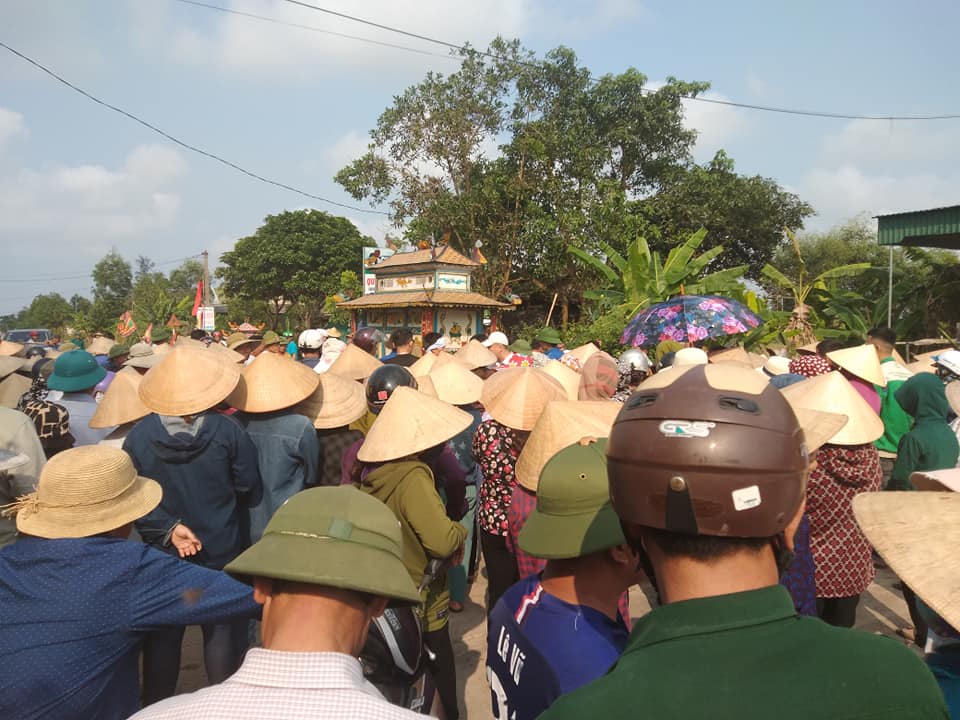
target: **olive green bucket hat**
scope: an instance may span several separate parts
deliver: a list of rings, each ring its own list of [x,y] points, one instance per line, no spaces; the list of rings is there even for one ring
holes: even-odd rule
[[[536,507],[529,516],[519,535],[519,544],[522,550],[532,556],[545,559],[564,559],[580,557],[625,543],[619,519],[611,505],[607,478],[606,439],[585,438],[562,450],[547,462],[540,475]]]
[[[532,351],[532,347],[529,341],[522,339],[518,339],[508,346],[511,351],[520,354],[528,354]]]
[[[538,331],[538,332],[534,339],[551,345],[558,345],[562,343],[562,340],[559,333],[555,328],[550,327],[546,327]]]
[[[422,600],[402,561],[402,538],[400,524],[393,512],[380,501],[350,486],[310,488],[293,496],[276,512],[266,527],[262,538],[225,567],[227,572],[245,581],[254,576],[353,590],[417,605]]]

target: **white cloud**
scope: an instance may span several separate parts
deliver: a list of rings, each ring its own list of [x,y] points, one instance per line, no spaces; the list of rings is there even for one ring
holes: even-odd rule
[[[370,139],[368,135],[355,130],[351,130],[339,138],[323,152],[323,159],[331,174],[338,171],[367,152]]]
[[[938,165],[955,167],[960,157],[960,127],[956,123],[918,122],[892,122],[856,120],[846,124],[840,132],[827,135],[823,143],[822,162],[855,164],[861,167],[888,169],[892,165],[907,166],[911,168]]]
[[[698,130],[698,136],[693,152],[695,159],[701,163],[712,158],[718,150],[727,148],[730,141],[744,133],[749,126],[745,111],[731,106],[690,100],[683,100],[685,126]],[[708,92],[699,97],[727,101],[730,99],[720,93]]]
[[[173,184],[186,172],[186,165],[178,151],[161,146],[143,145],[131,150],[117,169],[112,169],[99,165],[59,166],[44,170],[22,169],[0,178],[0,241],[18,240],[17,246],[24,255],[31,246],[44,254],[65,250],[92,257],[117,242],[141,238],[149,232],[171,227],[177,218],[181,200]],[[33,247],[29,241],[43,241]]]
[[[22,114],[2,107],[0,107],[0,152],[4,149],[5,145],[11,141],[16,137],[26,133],[26,128]]]

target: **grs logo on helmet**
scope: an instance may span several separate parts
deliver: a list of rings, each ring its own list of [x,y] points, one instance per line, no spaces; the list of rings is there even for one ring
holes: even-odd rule
[[[676,420],[664,420],[659,424],[659,429],[662,434],[669,437],[698,438],[704,438],[710,436],[710,430],[716,426],[715,422]]]

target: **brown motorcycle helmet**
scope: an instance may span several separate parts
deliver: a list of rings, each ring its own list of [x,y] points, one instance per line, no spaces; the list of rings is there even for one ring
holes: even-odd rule
[[[641,384],[621,410],[613,426],[607,446],[609,484],[612,503],[622,521],[683,534],[757,538],[777,536],[794,517],[803,500],[811,455],[800,422],[785,398],[759,372],[726,364],[667,369]]]

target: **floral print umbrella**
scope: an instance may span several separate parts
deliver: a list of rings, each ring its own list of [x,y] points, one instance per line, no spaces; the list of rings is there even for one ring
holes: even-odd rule
[[[682,343],[696,342],[715,337],[745,333],[761,324],[761,319],[741,303],[724,297],[707,295],[684,295],[651,306],[637,314],[628,324],[621,338],[623,344],[636,347],[652,346],[668,339]]]

